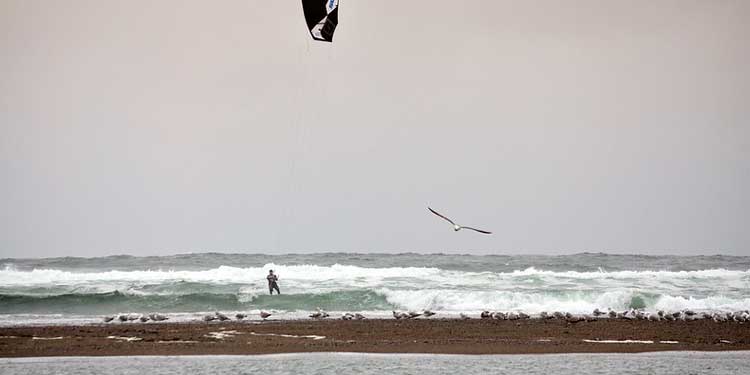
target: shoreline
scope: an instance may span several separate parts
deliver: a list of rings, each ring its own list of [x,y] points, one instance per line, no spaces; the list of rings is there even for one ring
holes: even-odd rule
[[[662,322],[612,320],[602,319],[590,322],[569,323],[564,321],[534,319],[521,321],[434,319],[419,319],[404,321],[389,319],[373,319],[360,321],[326,320],[306,320],[191,323],[139,323],[50,326],[20,326],[0,328],[0,357],[102,356],[165,355],[237,355],[325,352],[358,353],[487,354],[617,353],[630,353],[664,351],[750,351],[750,324],[737,322],[690,321]]]

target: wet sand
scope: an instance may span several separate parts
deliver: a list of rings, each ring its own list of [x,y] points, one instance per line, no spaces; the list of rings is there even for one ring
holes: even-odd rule
[[[174,355],[230,354],[234,355],[304,352],[440,353],[449,354],[500,354],[602,352],[635,352],[677,350],[711,351],[724,350],[750,350],[750,324],[734,322],[718,323],[707,320],[687,322],[661,322],[606,320],[572,323],[556,320],[499,321],[495,320],[418,320],[399,321],[387,319],[356,321],[328,320],[268,321],[192,323],[123,323],[75,326],[0,327],[0,357],[59,356]],[[608,343],[603,340],[618,341],[631,340],[630,343]]]

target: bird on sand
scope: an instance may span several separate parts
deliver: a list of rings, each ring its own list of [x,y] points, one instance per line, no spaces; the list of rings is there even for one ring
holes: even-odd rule
[[[429,207],[428,206],[428,210],[439,217],[447,221],[451,224],[453,225],[453,227],[454,231],[458,231],[462,229],[467,229],[475,231],[484,234],[492,234],[492,232],[482,230],[466,226],[462,226],[458,225],[450,219],[447,217],[441,214]]]
[[[229,320],[231,319],[224,314],[217,311],[216,313],[215,311],[215,316],[216,316],[218,320],[223,321]]]
[[[317,311],[309,315],[310,318],[319,319],[321,319],[329,317],[329,314],[321,309],[319,307]]]
[[[210,315],[209,313],[208,315],[204,315],[202,319],[207,322],[213,321],[217,319],[219,319],[214,315]]]
[[[152,316],[149,317],[154,321],[162,321],[169,320],[169,318],[167,316],[157,313]]]
[[[508,318],[508,314],[507,314],[503,312],[494,312],[490,314],[490,318],[498,320],[505,320]]]
[[[408,314],[401,312],[392,311],[393,315],[394,318],[398,320],[404,319],[408,319],[410,318]]]
[[[264,311],[260,311],[260,317],[264,320],[271,316],[273,314]]]
[[[408,318],[413,319],[411,318],[416,318],[422,315],[422,313],[420,313],[413,311],[409,311],[408,313],[407,311],[408,317]]]

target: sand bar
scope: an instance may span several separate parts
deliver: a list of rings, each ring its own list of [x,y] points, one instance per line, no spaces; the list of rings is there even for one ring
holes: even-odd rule
[[[0,327],[0,357],[122,355],[264,354],[273,353],[318,352],[429,353],[476,354],[562,353],[575,352],[637,352],[671,350],[750,350],[750,324],[734,322],[718,323],[710,321],[670,322],[604,320],[574,323],[552,320],[499,321],[495,320],[418,320],[400,321],[387,319],[358,321],[322,320],[267,321],[260,324],[243,322],[142,324],[132,323],[73,326]],[[139,337],[138,341],[114,340],[108,337]],[[34,340],[34,337],[63,337],[55,340]],[[228,332],[218,340],[211,333]]]

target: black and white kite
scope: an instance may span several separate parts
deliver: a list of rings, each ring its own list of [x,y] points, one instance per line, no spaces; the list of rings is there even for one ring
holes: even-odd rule
[[[339,0],[302,0],[303,9],[307,25],[313,39],[323,41],[332,42],[335,29],[338,23],[338,6]]]
[[[491,234],[491,232],[478,229],[466,226],[462,226],[458,225],[452,221],[452,220],[445,216],[428,207],[428,210],[439,217],[447,221],[451,224],[453,225],[454,231],[458,231],[461,229],[467,229],[475,231],[480,233],[487,234]]]

